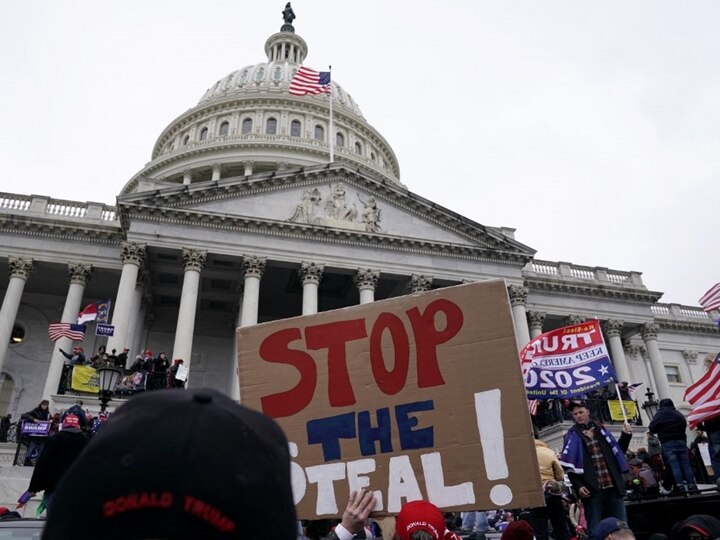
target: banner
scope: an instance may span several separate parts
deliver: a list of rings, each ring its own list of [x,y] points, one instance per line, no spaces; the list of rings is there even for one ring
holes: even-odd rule
[[[543,506],[544,502],[505,282],[489,281],[440,289],[318,314],[238,328],[238,359],[242,404],[271,415],[280,423],[291,444],[293,491],[300,519],[340,517],[351,491],[365,487],[375,492],[377,513],[384,515],[397,513],[405,501],[423,498],[446,510],[465,510]]]
[[[72,368],[71,390],[98,394],[99,390],[99,379],[96,370],[89,366],[77,365]]]
[[[48,421],[41,421],[37,423],[30,421],[22,421],[21,426],[20,433],[22,436],[39,437],[45,437],[49,436],[52,422]]]
[[[607,401],[609,409],[611,420],[616,421],[622,421],[624,420],[620,403],[617,399],[611,399]],[[635,401],[633,401],[622,400],[628,420],[630,421],[636,418],[638,413]]]
[[[542,334],[531,340],[523,349],[520,355],[528,399],[568,398],[580,396],[616,380],[615,372],[602,335],[599,321],[595,320],[553,330]]]

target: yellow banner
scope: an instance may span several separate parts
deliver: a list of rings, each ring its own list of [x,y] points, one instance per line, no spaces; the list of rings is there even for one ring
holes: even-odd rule
[[[609,400],[608,405],[611,419],[614,421],[622,421],[624,420],[619,400]],[[636,403],[632,401],[623,400],[622,403],[625,409],[628,420],[636,418],[637,412]]]
[[[89,366],[78,366],[73,366],[72,375],[71,387],[73,390],[97,394],[100,391],[97,371],[93,368]]]

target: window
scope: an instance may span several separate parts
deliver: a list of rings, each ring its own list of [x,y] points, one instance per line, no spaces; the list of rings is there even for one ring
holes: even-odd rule
[[[260,82],[262,82],[265,76],[265,70],[262,66],[256,71],[255,76],[255,81],[259,83]]]
[[[344,136],[342,133],[338,132],[336,135],[336,146],[339,147],[344,147],[344,140],[345,142]]]
[[[10,338],[10,344],[13,345],[21,343],[24,339],[25,335],[25,331],[23,327],[19,325],[15,325],[12,330]]]
[[[244,134],[248,134],[252,133],[252,129],[253,125],[252,119],[248,118],[245,118],[242,123],[241,133]]]
[[[314,138],[317,140],[324,141],[324,128],[320,125],[315,125],[314,132]]]
[[[374,163],[376,160],[376,156],[374,152],[371,152],[371,159]]]
[[[282,80],[282,70],[280,67],[276,67],[273,72],[273,79],[274,81],[278,81]]]
[[[298,120],[292,120],[290,127],[290,135],[293,136],[297,136],[297,137],[301,136],[301,122]]]
[[[244,85],[248,81],[249,77],[249,72],[246,70],[242,72],[239,78],[239,83],[240,85]]]
[[[220,136],[224,136],[228,135],[229,131],[229,122],[225,121],[220,125],[219,134]]]
[[[183,145],[187,145],[189,141],[189,135],[185,135],[184,139],[183,140]]]
[[[266,134],[276,134],[277,130],[277,122],[276,118],[272,117],[267,119],[266,124]]]
[[[665,370],[668,381],[672,383],[682,383],[679,367],[677,366],[670,366],[666,365]]]
[[[358,142],[356,142],[355,145],[355,152],[359,154],[362,154],[362,145]]]
[[[208,136],[208,128],[206,127],[202,129],[200,133],[200,140],[207,140]]]

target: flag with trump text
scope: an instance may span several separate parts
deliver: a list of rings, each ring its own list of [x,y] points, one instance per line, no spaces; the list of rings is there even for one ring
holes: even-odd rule
[[[695,428],[700,423],[714,418],[720,415],[720,354],[718,354],[703,377],[695,383],[687,388],[683,398],[693,406],[687,418],[691,428]]]
[[[64,337],[68,338],[74,341],[83,341],[86,329],[85,325],[66,323],[53,323],[49,325],[48,334],[50,340],[54,342]]]
[[[522,371],[525,383],[528,399],[541,399],[578,397],[617,380],[601,330],[599,321],[594,320],[549,331],[534,338],[524,347],[520,354]]]
[[[300,96],[308,94],[312,95],[331,92],[331,72],[320,72],[301,66],[297,71],[290,83],[289,92],[291,95]]]
[[[716,310],[720,310],[720,281],[710,288],[698,301],[700,305],[704,311],[708,312]]]

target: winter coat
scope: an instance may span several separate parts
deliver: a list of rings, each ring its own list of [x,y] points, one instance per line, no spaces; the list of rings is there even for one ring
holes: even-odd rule
[[[672,441],[687,441],[686,431],[687,423],[685,416],[674,408],[674,403],[668,398],[660,400],[658,411],[649,425],[647,430],[657,435],[661,443]]]

